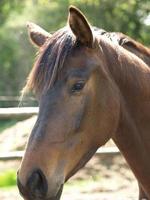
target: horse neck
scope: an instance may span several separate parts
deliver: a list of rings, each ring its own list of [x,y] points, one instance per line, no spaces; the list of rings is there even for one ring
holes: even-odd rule
[[[149,112],[149,110],[143,110],[144,114],[138,112],[140,106],[141,110],[145,108],[144,106],[147,106],[147,109],[150,109],[150,69],[144,62],[134,55],[121,47],[117,46],[112,46],[109,44],[104,44],[103,42],[102,49],[106,58],[106,62],[108,67],[108,71],[110,74],[120,92],[120,119],[117,131],[113,138],[114,141],[119,148],[123,154],[135,175],[139,181],[143,186],[150,199],[150,176],[148,176],[150,168],[150,162],[149,158],[150,150],[150,146],[146,146],[145,139],[150,140],[150,136],[148,133],[150,130],[150,126],[148,121],[150,121],[150,115],[145,112]],[[147,124],[143,128],[140,124],[141,115],[146,122],[147,120]]]
[[[122,45],[124,48],[136,55],[143,60],[146,64],[150,66],[150,49],[146,47],[145,47],[141,44],[135,41],[134,42],[132,39],[130,43],[126,43]]]
[[[115,143],[118,147],[124,156],[124,157],[132,170],[132,171],[140,184],[143,188],[145,192],[145,195],[146,193],[149,200],[150,198],[150,178],[149,174],[150,170],[150,162],[149,157],[150,153],[145,145],[144,141],[143,134],[138,128],[130,112],[129,112],[125,102],[122,99],[121,103],[121,107],[120,118],[118,128],[116,132],[112,138]],[[149,140],[150,138],[149,139],[147,135],[147,140]]]
[[[149,90],[150,82],[150,66],[149,66],[141,59],[137,56],[118,45],[114,45],[114,44],[108,42],[102,41],[101,44],[102,50],[106,59],[107,66],[109,71],[112,78],[116,83],[120,90],[123,96],[123,97],[128,99],[130,96],[137,99],[142,100],[146,99],[150,100],[150,88]]]

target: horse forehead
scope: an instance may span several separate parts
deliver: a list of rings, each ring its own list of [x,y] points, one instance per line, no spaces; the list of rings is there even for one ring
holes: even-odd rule
[[[72,53],[68,55],[64,63],[64,64],[66,67],[67,68],[71,68],[69,67],[75,68],[73,67],[78,68],[78,67],[81,68],[86,66],[86,67],[90,66],[91,63],[93,63],[93,64],[97,62],[96,56],[96,52],[91,50],[92,49],[84,48],[78,48],[80,49],[75,49],[77,50],[70,52]]]

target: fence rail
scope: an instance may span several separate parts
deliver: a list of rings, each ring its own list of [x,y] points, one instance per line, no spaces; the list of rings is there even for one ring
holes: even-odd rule
[[[0,153],[0,161],[6,161],[17,160],[21,160],[24,154],[24,151],[13,151],[15,152],[10,152]],[[112,155],[120,154],[120,152],[118,148],[116,147],[103,147],[99,149],[98,149],[96,153],[97,154],[101,154],[106,155],[104,154],[109,155],[107,154]]]
[[[0,108],[0,120],[3,119],[13,119],[20,118],[18,119],[22,118],[20,119],[28,118],[32,116],[37,114],[38,112],[38,107],[20,107],[16,108]]]
[[[0,153],[0,161],[5,161],[18,160],[22,159],[23,155],[24,155],[24,151],[13,151],[15,152],[10,152]]]
[[[0,101],[18,101],[16,102],[20,101],[20,96],[0,96]],[[35,101],[37,100],[33,97],[27,97],[22,99],[24,100],[22,101]]]
[[[1,119],[22,118],[27,118],[32,116],[38,114],[38,107],[21,107],[19,108],[0,108],[0,121]],[[23,157],[24,153],[24,151],[16,151],[12,152],[0,153],[0,161],[15,160],[19,160]],[[120,153],[119,149],[116,147],[103,147],[99,149],[98,149],[96,153],[99,154],[109,154],[114,155]]]

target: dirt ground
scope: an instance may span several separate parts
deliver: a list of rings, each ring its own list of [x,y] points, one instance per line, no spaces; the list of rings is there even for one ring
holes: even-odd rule
[[[121,154],[113,154],[115,155],[107,154],[96,154],[88,163],[85,167],[81,170],[72,178],[69,181],[64,188],[63,194],[61,200],[121,200],[136,200],[138,195],[138,190],[137,183],[133,175]],[[33,125],[35,118],[21,122],[7,130],[5,130],[4,134],[0,134],[0,152],[8,150],[21,150],[24,146],[26,142],[28,133]],[[13,187],[15,188],[0,189],[0,200],[22,200],[18,192],[17,187]],[[0,161],[0,171],[8,169],[17,169],[19,167],[20,161],[10,161],[4,162]],[[20,130],[24,130],[24,132],[20,134]]]
[[[137,184],[135,179],[121,155],[95,155],[87,165],[81,170],[67,183],[62,196],[61,200],[71,200],[69,199],[76,200],[137,200],[138,191]],[[0,189],[0,200],[23,200],[18,193],[17,187],[12,189],[3,190],[5,189]],[[17,169],[20,162],[6,162],[4,163],[0,162],[0,168],[2,171],[5,166],[5,169],[10,168]]]

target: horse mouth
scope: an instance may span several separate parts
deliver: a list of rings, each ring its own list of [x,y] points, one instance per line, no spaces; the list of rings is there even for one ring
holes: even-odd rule
[[[48,198],[44,200],[61,200],[60,199],[63,189],[63,184],[62,184],[56,196],[54,197]],[[36,199],[38,200],[42,200],[44,199]]]
[[[24,194],[20,193],[20,194],[24,199],[25,200],[60,200],[61,195],[63,190],[63,184],[62,184],[56,196],[52,197],[45,197],[47,198],[43,197],[37,196],[39,197],[32,195],[34,194],[28,194],[30,193],[26,194],[28,193]]]

